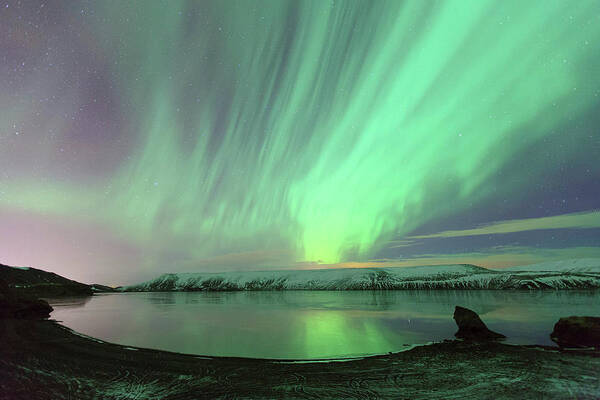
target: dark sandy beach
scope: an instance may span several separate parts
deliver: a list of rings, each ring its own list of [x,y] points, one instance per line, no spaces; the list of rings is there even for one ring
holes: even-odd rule
[[[568,398],[587,399],[600,398],[600,357],[593,353],[560,351],[548,348],[515,346],[492,342],[484,343],[452,341],[417,347],[405,352],[341,362],[295,362],[236,358],[212,358],[121,346],[81,336],[53,321],[3,319],[0,328],[0,395],[2,399],[191,399],[217,398],[222,399],[244,398],[255,399],[300,398],[430,399],[467,398]]]

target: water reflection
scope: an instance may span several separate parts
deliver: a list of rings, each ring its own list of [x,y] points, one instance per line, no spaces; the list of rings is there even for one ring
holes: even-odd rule
[[[55,309],[51,317],[80,332],[106,340],[124,344],[197,354],[275,358],[318,358],[382,353],[401,350],[407,345],[452,338],[456,328],[452,316],[455,304],[476,310],[492,330],[506,334],[508,343],[552,345],[548,336],[559,317],[571,315],[598,315],[600,308],[600,295],[596,292],[574,291],[360,291],[353,292],[301,291],[275,292],[186,292],[106,294],[76,301],[51,301]]]
[[[44,298],[47,302],[53,306],[64,307],[72,307],[70,308],[82,307],[92,299],[92,296],[79,296],[75,297],[71,297],[51,298]]]

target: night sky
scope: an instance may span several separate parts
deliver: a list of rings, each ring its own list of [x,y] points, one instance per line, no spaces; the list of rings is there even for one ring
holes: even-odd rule
[[[474,263],[494,267],[572,258],[600,257],[600,3],[596,1],[311,1],[16,1],[0,2],[0,263],[42,268],[85,282],[116,284],[139,281],[167,272]]]

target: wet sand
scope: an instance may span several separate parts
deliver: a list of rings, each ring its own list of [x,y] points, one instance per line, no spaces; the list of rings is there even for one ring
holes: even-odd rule
[[[416,347],[409,351],[342,362],[295,362],[239,358],[204,357],[117,345],[79,335],[54,321],[2,319],[0,323],[0,398],[5,399],[230,399],[238,398],[261,399],[298,398],[372,399],[383,398],[397,399],[502,398],[600,398],[600,358],[597,353],[571,352],[539,347],[512,346],[499,343],[476,343],[452,341]]]

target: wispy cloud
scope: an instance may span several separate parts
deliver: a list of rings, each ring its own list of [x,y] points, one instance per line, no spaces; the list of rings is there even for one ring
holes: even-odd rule
[[[519,232],[536,230],[555,229],[577,229],[600,228],[600,211],[596,210],[591,211],[565,214],[547,217],[499,221],[484,225],[476,228],[463,230],[451,230],[425,235],[412,236],[407,239],[419,239],[442,238],[472,236],[481,235],[502,234]]]
[[[395,248],[399,248],[410,247],[414,245],[419,244],[416,240],[409,240],[403,239],[401,240],[396,240],[390,241],[388,242],[389,246],[386,247],[390,249]]]
[[[464,264],[472,264],[490,268],[501,268],[520,265],[525,265],[548,261],[588,258],[600,258],[600,247],[586,246],[563,248],[542,248],[523,246],[496,246],[474,252],[443,254],[423,254],[407,258],[371,260],[367,262],[352,262],[324,265],[319,265],[319,268],[348,268],[403,267],[433,265]]]
[[[285,270],[355,268],[375,268],[462,264],[471,264],[489,268],[501,268],[550,261],[587,258],[600,258],[600,247],[585,246],[564,248],[543,248],[523,246],[495,246],[472,252],[441,254],[422,254],[409,257],[374,259],[366,261],[354,261],[335,263],[321,263],[313,261],[295,262],[290,262],[288,258],[290,254],[286,250],[276,251],[261,251],[237,253],[191,262],[180,271],[197,272],[213,272],[251,270]],[[248,264],[249,258],[254,264]]]

